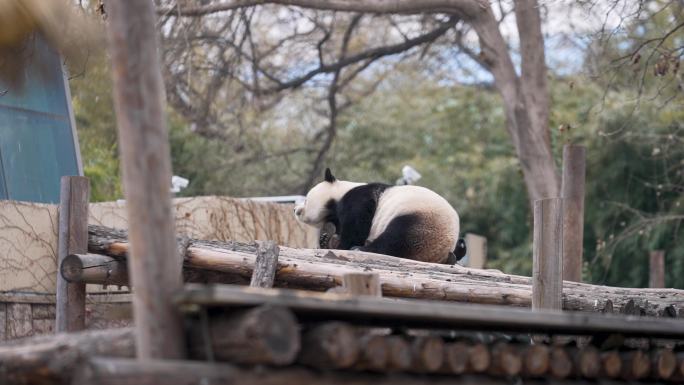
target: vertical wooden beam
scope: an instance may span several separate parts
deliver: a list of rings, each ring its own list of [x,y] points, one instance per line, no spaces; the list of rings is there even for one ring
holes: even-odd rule
[[[61,181],[58,238],[58,261],[57,266],[61,266],[62,261],[69,255],[73,253],[86,253],[88,240],[87,226],[88,222],[89,182],[87,178],[79,176],[62,176]],[[62,332],[83,330],[85,326],[85,307],[86,287],[85,283],[69,283],[58,272],[56,284],[56,332]]]
[[[250,283],[250,286],[257,287],[269,288],[273,287],[278,263],[279,247],[274,241],[267,241],[263,242],[257,242],[257,254],[255,263]]]
[[[130,256],[128,260],[131,283],[134,288],[133,301],[137,355],[139,359],[166,358],[183,358],[184,344],[181,317],[172,302],[172,297],[182,286],[181,270],[182,264],[176,245],[170,197],[171,169],[170,153],[164,108],[165,100],[158,49],[155,11],[151,0],[132,1],[108,1],[108,39],[113,71],[113,83],[123,180],[129,227]]]
[[[559,198],[551,198],[534,201],[533,265],[532,310],[540,309],[557,310],[562,310],[562,271],[563,267],[561,258],[563,247],[563,200]]]
[[[343,275],[343,292],[354,295],[359,295],[382,296],[381,286],[378,274],[368,273],[348,273]]]
[[[584,209],[586,160],[586,151],[584,146],[574,145],[564,145],[563,150],[562,183],[561,189],[564,200],[563,237],[563,280],[581,282],[583,243]]]
[[[465,234],[465,241],[467,245],[467,266],[469,267],[481,269],[485,267],[487,260],[487,239],[486,237],[470,233]]]
[[[655,250],[650,252],[649,277],[649,287],[654,288],[665,288],[665,269],[664,254],[664,250]]]

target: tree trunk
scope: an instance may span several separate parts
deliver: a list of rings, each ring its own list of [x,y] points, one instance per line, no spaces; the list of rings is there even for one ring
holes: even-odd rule
[[[560,178],[556,169],[551,148],[548,121],[548,88],[546,82],[547,70],[544,61],[544,50],[539,9],[537,1],[516,1],[515,9],[521,43],[522,65],[522,78],[518,76],[508,50],[508,46],[499,29],[499,25],[489,5],[483,5],[487,8],[471,22],[479,38],[482,58],[480,63],[491,72],[495,80],[495,85],[503,100],[506,120],[506,127],[516,151],[524,177],[530,203],[537,199],[558,197],[560,190]]]

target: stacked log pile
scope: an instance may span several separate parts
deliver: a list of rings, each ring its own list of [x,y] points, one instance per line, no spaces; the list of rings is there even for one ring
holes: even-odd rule
[[[536,344],[499,340],[484,341],[476,336],[455,338],[415,331],[399,334],[387,334],[384,330],[364,328],[341,322],[328,322],[304,326],[301,334],[296,331],[284,335],[277,325],[285,318],[285,330],[294,326],[287,319],[287,310],[264,307],[250,310],[228,317],[212,317],[210,346],[206,346],[200,333],[190,333],[193,358],[205,359],[209,353],[214,361],[244,364],[266,364],[270,366],[311,368],[317,371],[330,369],[352,373],[415,374],[447,377],[472,375],[495,379],[520,378],[584,381],[604,380],[681,383],[684,378],[684,353],[678,353],[669,348],[601,350],[591,345],[584,346]],[[0,383],[66,384],[73,380],[84,363],[94,356],[103,356],[131,358],[134,354],[134,342],[132,329],[114,329],[103,331],[35,338],[0,347]],[[258,326],[263,321],[268,326]]]
[[[471,269],[455,265],[445,265],[421,262],[356,251],[313,249],[297,249],[280,247],[274,286],[324,291],[341,285],[343,274],[358,272],[373,272],[379,276],[383,296],[394,297],[432,299],[529,307],[531,303],[531,278],[505,274],[496,271]],[[620,288],[565,281],[563,289],[563,308],[567,310],[611,312],[615,308],[631,307],[634,313],[655,316],[680,315],[684,309],[684,291],[673,289],[640,289]],[[179,241],[179,247],[184,257],[184,271],[187,281],[202,282],[217,282],[216,274],[220,273],[220,283],[249,283],[256,262],[257,246],[249,244],[186,240]],[[89,226],[89,255],[72,255],[61,265],[61,272],[68,281],[118,285],[128,284],[125,263],[128,245],[125,232],[101,227]]]

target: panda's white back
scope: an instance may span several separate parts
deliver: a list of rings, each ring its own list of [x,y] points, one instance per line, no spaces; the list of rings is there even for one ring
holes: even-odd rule
[[[408,185],[406,186],[393,186],[384,191],[380,197],[373,220],[368,240],[372,241],[385,231],[391,220],[399,216],[409,214],[416,214],[429,219],[433,226],[426,230],[426,237],[437,243],[431,246],[439,250],[445,249],[447,253],[454,250],[459,235],[459,218],[457,213],[451,205],[442,196],[424,187]]]

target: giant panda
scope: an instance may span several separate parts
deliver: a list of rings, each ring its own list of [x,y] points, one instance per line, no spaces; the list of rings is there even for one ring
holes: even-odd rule
[[[459,216],[452,206],[441,196],[427,188],[410,185],[395,186],[379,183],[360,183],[338,180],[332,174],[330,169],[325,169],[324,181],[312,188],[307,194],[305,200],[295,206],[294,213],[297,220],[303,223],[320,229],[327,223],[334,224],[339,242],[337,249],[353,249],[427,262],[444,263],[454,263],[465,255],[465,242],[458,238],[459,230]]]

